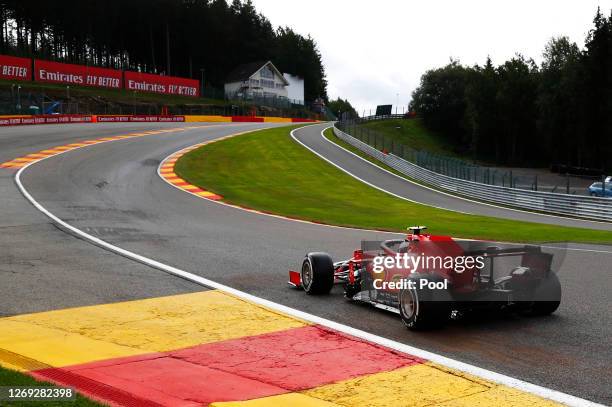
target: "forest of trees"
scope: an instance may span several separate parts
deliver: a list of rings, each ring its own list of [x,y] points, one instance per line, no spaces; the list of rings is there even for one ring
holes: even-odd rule
[[[606,18],[598,9],[593,26],[586,39],[583,50],[566,37],[554,38],[546,46],[540,67],[532,60],[519,55],[495,67],[489,58],[483,66],[468,67],[452,60],[447,66],[429,71],[422,76],[420,85],[414,92],[411,106],[424,120],[427,126],[436,131],[475,158],[491,161],[501,165],[524,166],[545,166],[557,164],[612,170],[612,16]]]
[[[330,100],[327,106],[332,113],[338,116],[339,119],[343,120],[354,119],[358,117],[358,114],[354,108],[347,99],[343,99],[339,97],[334,100]]]
[[[316,43],[311,37],[305,37],[286,27],[274,28],[266,17],[256,11],[250,0],[235,0],[230,4],[223,0],[79,0],[45,1],[37,0],[0,0],[0,53],[116,68],[200,79],[203,68],[207,86],[222,87],[227,74],[237,66],[244,63],[271,60],[281,71],[299,75],[305,79],[305,100],[310,101],[319,96],[327,100],[325,72]]]

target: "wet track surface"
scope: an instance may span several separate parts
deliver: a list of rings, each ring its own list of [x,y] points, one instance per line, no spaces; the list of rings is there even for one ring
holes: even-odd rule
[[[296,267],[307,250],[328,250],[336,260],[349,256],[362,240],[387,239],[391,234],[335,228],[295,222],[249,213],[197,198],[173,188],[157,176],[157,165],[168,155],[181,148],[212,138],[267,125],[257,124],[226,124],[186,131],[111,142],[73,151],[40,162],[25,171],[21,180],[32,195],[52,213],[83,230],[120,247],[259,296],[386,337],[554,389],[607,404],[612,404],[612,383],[610,343],[612,324],[608,300],[612,282],[612,247],[574,244],[584,249],[567,251],[560,274],[565,296],[557,314],[544,318],[524,318],[511,315],[495,316],[452,322],[447,328],[423,333],[407,332],[397,316],[345,301],[338,286],[330,297],[312,297],[286,287],[287,269]],[[0,289],[0,314],[7,315],[49,309],[163,295],[196,290],[200,287],[115,255],[61,232],[24,200],[12,183],[15,170],[0,170],[0,190],[2,194],[0,274],[4,283]],[[577,225],[589,223],[529,214],[479,205],[429,191],[427,196],[418,187],[377,171],[320,138],[321,125],[298,130],[298,138],[333,160],[386,189],[401,188],[401,193],[416,200],[433,199],[438,206],[491,215]],[[177,123],[165,125],[40,126],[3,129],[0,135],[0,160],[7,160],[23,154],[73,141],[125,133],[131,130],[180,127]],[[601,229],[611,225],[591,224]]]

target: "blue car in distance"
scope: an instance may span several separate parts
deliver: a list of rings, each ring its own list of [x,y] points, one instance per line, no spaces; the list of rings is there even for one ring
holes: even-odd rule
[[[605,187],[604,191],[602,187],[602,182],[595,182],[588,187],[588,192],[590,196],[605,197],[612,197],[612,182],[609,182],[606,178]]]

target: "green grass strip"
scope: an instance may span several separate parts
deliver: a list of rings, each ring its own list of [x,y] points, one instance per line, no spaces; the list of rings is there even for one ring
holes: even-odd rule
[[[190,183],[222,195],[227,202],[288,216],[336,225],[404,232],[408,225],[428,225],[430,233],[452,235],[457,237],[524,242],[577,242],[612,243],[612,232],[578,228],[572,228],[457,213],[399,199],[361,183],[322,160],[292,140],[289,135],[290,127],[282,127],[255,132],[211,144],[188,153],[177,162],[176,172]]]
[[[437,154],[454,157],[458,156],[453,145],[442,137],[431,130],[427,129],[420,118],[413,119],[390,119],[371,121],[358,126],[372,130],[399,144],[403,144],[414,149],[426,151]]]
[[[359,156],[369,162],[375,165],[403,178],[419,184],[423,184],[411,178],[410,178],[404,174],[399,171],[376,159],[368,155],[362,151],[352,145],[337,137],[334,133],[333,129],[330,127],[324,131],[324,137],[330,141]]]

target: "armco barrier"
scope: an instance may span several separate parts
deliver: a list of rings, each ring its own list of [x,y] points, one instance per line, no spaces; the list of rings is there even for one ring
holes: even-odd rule
[[[386,154],[334,127],[334,132],[339,138],[355,147],[370,156],[380,161],[413,179],[422,182],[440,190],[482,201],[517,208],[546,213],[563,215],[593,220],[612,222],[612,199],[545,192],[519,189],[485,184],[446,176],[421,167],[392,154]]]
[[[150,122],[263,122],[286,123],[305,123],[316,122],[316,120],[295,118],[266,117],[244,116],[222,116],[200,115],[102,115],[16,115],[14,116],[0,116],[0,126],[30,125],[41,124],[58,124],[100,122],[98,123],[121,122],[139,122],[143,123]]]

